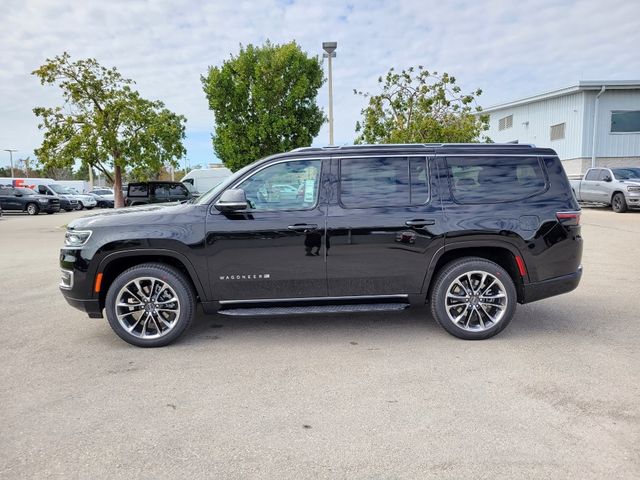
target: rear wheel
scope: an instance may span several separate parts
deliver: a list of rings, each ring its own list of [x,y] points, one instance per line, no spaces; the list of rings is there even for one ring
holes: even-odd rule
[[[38,215],[38,214],[40,210],[38,205],[33,203],[29,203],[26,207],[26,212],[30,215]]]
[[[612,198],[612,208],[614,212],[619,213],[623,213],[627,211],[627,204],[623,193],[615,193]]]
[[[82,202],[78,202],[77,210],[83,210],[84,208],[84,206]]]
[[[107,293],[105,308],[109,323],[115,333],[128,343],[142,347],[158,347],[167,345],[177,339],[191,324],[195,311],[195,296],[190,283],[180,271],[163,264],[149,263],[133,267],[120,274],[111,285]]]
[[[466,257],[452,262],[444,266],[438,275],[431,294],[431,308],[433,316],[440,325],[451,334],[461,339],[476,340],[490,338],[506,328],[514,314],[517,300],[517,296],[514,283],[509,274],[499,265],[488,260],[476,257]]]

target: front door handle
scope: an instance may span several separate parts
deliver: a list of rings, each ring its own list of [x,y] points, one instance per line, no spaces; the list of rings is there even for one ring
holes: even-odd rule
[[[422,228],[426,226],[433,225],[435,225],[435,219],[415,219],[413,220],[409,220],[405,222],[405,225],[411,227],[418,228]]]
[[[293,224],[295,225],[290,225],[287,227],[289,230],[296,231],[313,231],[318,229],[318,225],[316,224]]]

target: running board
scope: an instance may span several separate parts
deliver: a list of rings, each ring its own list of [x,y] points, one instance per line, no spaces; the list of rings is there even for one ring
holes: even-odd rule
[[[356,304],[334,305],[316,305],[294,306],[253,307],[242,308],[242,307],[219,310],[218,314],[237,316],[285,315],[290,314],[317,314],[340,313],[362,312],[383,311],[395,311],[402,310],[410,306],[408,303],[373,303],[371,304]]]

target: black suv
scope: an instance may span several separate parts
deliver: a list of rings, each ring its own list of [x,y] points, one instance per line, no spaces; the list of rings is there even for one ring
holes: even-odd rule
[[[128,184],[126,191],[126,197],[125,202],[127,206],[132,206],[157,203],[176,202],[190,200],[192,196],[188,189],[180,182],[162,181],[153,181],[151,182],[140,182]]]
[[[27,188],[0,186],[0,204],[3,210],[8,211],[21,211],[26,212],[30,215],[36,215],[41,212],[45,212],[51,214],[60,211],[60,199],[38,194],[32,190]]]
[[[163,346],[178,338],[190,324],[199,302],[205,312],[241,315],[399,309],[428,303],[436,320],[450,333],[463,339],[485,339],[503,330],[513,317],[517,303],[528,303],[575,289],[581,278],[580,210],[556,152],[528,145],[470,144],[423,144],[305,148],[265,158],[242,169],[196,200],[173,206],[156,205],[83,218],[70,222],[60,258],[62,273],[61,290],[69,303],[95,317],[102,317],[103,309],[113,330],[127,342],[141,346]]]

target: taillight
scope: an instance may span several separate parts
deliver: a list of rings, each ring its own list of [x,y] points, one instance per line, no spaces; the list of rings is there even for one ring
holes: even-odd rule
[[[571,226],[576,226],[580,224],[580,220],[581,212],[579,211],[572,211],[570,212],[557,212],[556,215],[557,219],[564,225]]]

